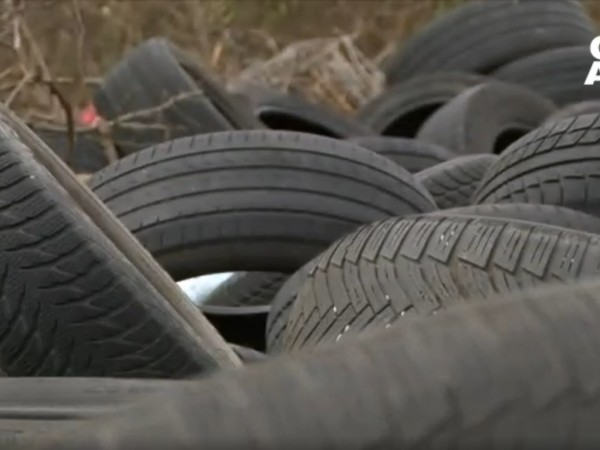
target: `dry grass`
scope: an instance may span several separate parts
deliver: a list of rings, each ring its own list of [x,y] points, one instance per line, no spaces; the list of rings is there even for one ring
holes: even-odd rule
[[[356,36],[355,46],[369,58],[376,60],[389,51],[394,43],[400,41],[441,13],[467,0],[165,0],[0,0],[4,6],[0,11],[0,97],[31,120],[47,120],[61,116],[65,110],[76,109],[88,101],[93,84],[130,48],[145,39],[155,36],[165,36],[184,48],[206,66],[210,67],[225,80],[232,80],[244,69],[277,54],[290,43],[306,39],[350,35]],[[343,108],[352,106],[330,87],[311,90],[313,96],[321,96]],[[593,15],[600,19],[600,2],[592,0],[586,2]],[[315,86],[304,83],[301,88],[309,90]]]

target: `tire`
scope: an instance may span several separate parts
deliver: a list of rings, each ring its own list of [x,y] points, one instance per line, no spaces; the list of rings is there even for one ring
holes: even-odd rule
[[[364,227],[340,240],[324,253],[302,286],[290,312],[283,344],[283,350],[293,351],[340,340],[367,330],[388,327],[408,317],[424,317],[472,299],[483,299],[544,283],[596,277],[600,266],[600,236],[543,224],[496,217],[473,217],[441,213],[404,219],[393,218],[377,224]]]
[[[236,306],[259,306],[270,305],[277,292],[289,275],[275,272],[238,272],[220,284],[209,294],[205,298],[201,305],[209,305],[235,307]]]
[[[521,87],[498,82],[491,82],[468,89],[441,108],[427,120],[418,133],[417,139],[444,147],[460,155],[483,153],[500,154],[508,145],[540,125],[555,109],[551,101],[533,92]]]
[[[498,79],[524,86],[537,92],[551,99],[559,106],[563,106],[573,103],[590,100],[597,98],[600,94],[600,85],[585,86],[584,81],[594,59],[590,56],[589,42],[582,46],[547,50],[513,62],[499,69],[494,75]]]
[[[596,394],[600,321],[599,282],[584,284],[532,290],[506,298],[457,309],[427,320],[416,321],[361,339],[292,358],[279,358],[248,371],[236,371],[195,384],[187,383],[103,422],[94,421],[46,436],[30,444],[30,450],[122,450],[136,448],[167,448],[177,450],[196,448],[241,448],[258,441],[262,450],[293,448],[301,441],[303,449],[335,449],[400,448],[410,450],[433,448],[472,449],[533,448],[583,450],[600,446],[596,421],[600,408]]]
[[[493,217],[546,224],[594,234],[600,234],[600,219],[583,213],[566,208],[549,205],[525,204],[486,204],[482,205],[473,205],[429,213],[429,215],[482,217]],[[273,300],[267,322],[267,353],[276,354],[283,350],[283,338],[286,330],[291,309],[301,287],[308,277],[310,272],[310,268],[303,268],[291,277],[284,284]]]
[[[585,115],[546,125],[530,133],[506,150],[495,164],[491,166],[474,195],[474,203],[533,203],[563,206],[597,216],[600,216],[600,181],[598,177],[600,138],[595,124],[599,115]]]
[[[148,394],[159,392],[174,384],[173,380],[157,380],[105,378],[48,378],[38,377],[12,378],[0,378],[0,429],[2,423],[9,420],[20,420],[25,422],[44,421],[52,421],[56,422],[86,419],[106,414],[108,410],[116,408],[135,401]]]
[[[395,138],[376,136],[368,136],[370,137],[356,138],[352,140],[355,144],[368,149],[388,158],[407,170],[412,173],[419,172],[429,167],[449,160],[455,157],[454,154],[442,147],[426,143],[411,139],[401,138]]]
[[[32,130],[76,173],[93,173],[108,165],[109,162],[100,140],[100,136],[94,131],[78,132],[75,133],[72,151],[69,154],[69,135],[66,129],[56,129],[39,126],[31,126]]]
[[[551,205],[518,203],[506,203],[502,204],[488,204],[472,205],[454,208],[441,211],[441,215],[445,214],[475,217],[494,217],[546,224],[593,234],[600,234],[600,219],[594,216],[577,211],[568,208]],[[431,216],[437,213],[432,211]]]
[[[412,138],[416,136],[421,126],[432,114],[449,101],[467,89],[484,82],[485,78],[474,74],[458,73],[433,73],[420,76],[389,87],[362,107],[357,114],[357,120],[370,128],[379,135]]]
[[[415,179],[425,187],[433,197],[439,209],[445,209],[469,205],[476,189],[488,168],[499,158],[495,155],[482,154],[480,155],[468,155],[456,158],[429,168],[416,174]]]
[[[457,71],[487,74],[513,61],[545,50],[580,45],[588,45],[595,36],[595,29],[579,2],[573,1],[532,1],[496,0],[492,2],[471,3],[460,7],[432,23],[407,41],[405,45],[389,56],[383,63],[383,70],[386,75],[388,84],[394,84],[422,74]]]
[[[266,350],[268,354],[275,354],[280,352],[282,348],[284,334],[286,329],[291,308],[297,296],[299,289],[306,279],[310,271],[310,266],[311,262],[309,262],[286,280],[275,296],[272,302],[266,325]]]
[[[570,104],[558,110],[547,118],[544,125],[569,118],[573,118],[577,116],[589,114],[600,114],[600,101],[596,100],[588,100],[581,102]]]
[[[203,69],[169,41],[161,38],[153,38],[144,42],[126,54],[118,65],[111,69],[94,95],[94,103],[100,115],[105,119],[117,122],[113,128],[113,138],[119,152],[125,155],[156,144],[179,137],[233,129],[260,128],[260,124],[242,102],[236,101]]]
[[[257,85],[252,85],[236,91],[237,95],[245,96],[257,119],[270,129],[279,130],[301,132],[342,139],[373,134],[371,130],[357,122],[328,110],[323,107],[313,104],[298,94],[284,93],[265,87]]]
[[[165,269],[177,280],[205,274],[230,271],[272,271],[292,273],[342,235],[362,224],[385,218],[434,210],[432,197],[404,169],[392,164],[385,158],[348,142],[302,133],[265,131],[236,131],[180,139],[139,152],[95,174],[91,184],[95,192],[135,235]]]
[[[0,107],[0,229],[0,281],[3,298],[0,314],[0,370],[10,376],[62,376],[173,377],[185,376],[204,370],[235,366],[237,358],[222,350],[220,337],[171,280],[134,239],[47,146],[8,110]]]

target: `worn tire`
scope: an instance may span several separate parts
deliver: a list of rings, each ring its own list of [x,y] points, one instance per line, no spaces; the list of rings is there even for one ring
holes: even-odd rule
[[[231,372],[196,384],[186,383],[102,422],[96,421],[53,432],[31,443],[29,450],[123,450],[135,448],[167,448],[175,450],[198,448],[241,448],[258,441],[262,450],[295,448],[300,441],[305,449],[349,449],[400,448],[410,450],[440,448],[456,449],[557,448],[584,450],[600,446],[596,422],[600,411],[597,376],[600,366],[596,351],[600,344],[600,282],[579,285],[537,289],[491,302],[477,302],[470,308],[462,307],[427,320],[407,321],[404,326],[304,355],[277,358],[252,370]]]
[[[457,215],[475,217],[494,217],[545,224],[579,231],[594,234],[600,234],[600,218],[578,211],[573,210],[569,208],[551,205],[520,203],[503,203],[499,204],[484,204],[463,206],[444,210],[441,214]],[[437,213],[432,211],[431,216]]]
[[[474,298],[482,299],[539,284],[598,276],[600,264],[600,236],[543,224],[496,217],[473,217],[441,213],[405,219],[395,218],[364,227],[340,240],[324,252],[301,288],[290,312],[283,347],[287,352],[328,342],[335,342],[347,336],[371,329],[387,327],[406,317],[426,316]]]
[[[480,155],[468,155],[456,158],[429,168],[420,172],[415,175],[416,180],[420,183],[432,194],[437,206],[441,209],[446,209],[461,206],[465,206],[471,203],[472,196],[488,168],[499,158],[495,155],[482,154]]]
[[[371,128],[375,133],[386,136],[406,137],[411,138],[416,136],[421,126],[432,114],[449,101],[470,87],[483,83],[486,79],[479,75],[464,73],[436,73],[427,74],[390,86],[359,109],[356,117],[358,121]]]
[[[455,157],[453,153],[442,147],[436,145],[418,141],[413,139],[399,138],[395,138],[380,136],[370,136],[366,137],[351,139],[355,144],[373,151],[390,159],[413,174],[419,172],[429,167],[449,160]]]
[[[427,120],[418,133],[417,139],[442,146],[457,154],[500,153],[511,143],[540,125],[555,109],[552,102],[539,94],[522,87],[499,82],[489,82],[466,90],[441,108]]]
[[[212,353],[221,341],[203,341],[202,331],[215,332],[206,320],[190,304],[174,283],[91,192],[76,180],[74,175],[48,147],[8,110],[0,109],[0,184],[2,204],[0,211],[0,280],[3,299],[0,311],[0,370],[9,375],[65,376],[178,377],[227,364],[228,356]]]
[[[100,115],[105,119],[117,122],[113,129],[113,139],[120,154],[128,154],[159,143],[179,137],[232,129],[261,128],[260,124],[245,105],[230,96],[205,69],[199,66],[167,39],[154,38],[145,41],[126,54],[120,62],[108,72],[94,96],[94,103]]]
[[[555,122],[569,118],[573,118],[577,116],[589,114],[600,114],[600,100],[589,100],[567,105],[559,109],[547,118],[544,124]]]
[[[600,218],[566,208],[549,205],[525,204],[484,204],[459,207],[430,213],[428,215],[484,217],[495,217],[520,221],[540,223],[595,234],[600,234]],[[273,300],[267,323],[267,353],[274,354],[281,352],[283,348],[283,339],[288,322],[291,309],[301,287],[309,276],[310,271],[308,267],[304,267],[286,281]],[[310,263],[316,264],[318,257]]]
[[[600,215],[600,134],[597,127],[599,115],[585,115],[545,125],[523,137],[503,153],[497,162],[491,166],[474,195],[474,203],[534,203],[564,206],[598,216]]]
[[[546,50],[579,45],[588,45],[595,36],[595,29],[583,8],[577,1],[529,1],[495,0],[491,2],[477,2],[461,6],[432,23],[407,41],[405,45],[389,56],[382,65],[389,85],[423,74],[438,72],[458,71],[487,74],[504,65],[520,58]]]
[[[388,217],[427,212],[435,208],[429,193],[415,182],[410,174],[381,156],[348,142],[319,136],[290,132],[236,131],[180,139],[151,148],[125,158],[97,173],[90,184],[95,192],[136,236],[171,275],[178,280],[204,274],[229,271],[264,271],[293,272],[339,237],[362,224]]]
[[[513,62],[499,69],[494,75],[498,79],[527,87],[547,97],[560,106],[593,99],[600,95],[600,85],[585,86],[584,82],[593,61],[590,51],[589,42],[582,46],[556,49],[549,50],[531,55]]]
[[[286,280],[273,299],[267,320],[266,329],[266,350],[268,354],[275,354],[282,350],[283,338],[285,333],[291,308],[297,296],[299,289],[306,279],[310,271],[310,265],[314,263],[314,259],[306,264]]]
[[[341,139],[372,134],[370,129],[351,119],[340,115],[321,106],[313,104],[298,94],[286,93],[279,92],[273,89],[258,85],[251,85],[235,91],[238,95],[245,96],[257,119],[269,128],[275,130],[283,130],[308,133]]]
[[[275,272],[237,272],[221,283],[205,297],[201,305],[231,306],[229,307],[242,306],[253,306],[270,305],[277,292],[289,275]]]

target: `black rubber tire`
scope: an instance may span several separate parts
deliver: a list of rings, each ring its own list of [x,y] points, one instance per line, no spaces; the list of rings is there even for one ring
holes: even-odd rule
[[[468,88],[485,82],[485,78],[476,74],[456,73],[442,73],[426,74],[389,87],[359,109],[356,117],[358,121],[371,128],[375,133],[386,136],[392,136],[412,138],[416,136],[421,126],[435,111]]]
[[[246,97],[255,116],[259,120],[267,127],[274,130],[279,130],[301,132],[342,139],[358,136],[370,135],[373,131],[350,118],[346,117],[310,102],[299,94],[285,93],[266,87],[258,85],[250,85],[234,92],[239,95]]]
[[[154,38],[145,41],[126,54],[120,62],[107,73],[102,84],[95,93],[94,102],[99,114],[105,119],[117,121],[111,133],[120,154],[128,154],[159,143],[179,137],[233,129],[249,129],[262,127],[245,104],[231,97],[213,78],[208,72],[166,39]]]
[[[31,129],[76,173],[86,173],[90,174],[95,172],[106,166],[109,162],[99,136],[95,130],[75,132],[72,151],[69,154],[69,135],[66,129],[44,127],[42,126],[31,126]]]
[[[145,395],[163,390],[167,387],[175,385],[173,380],[140,379],[96,378],[82,378],[68,377],[56,378],[35,377],[15,378],[9,377],[0,379],[0,430],[4,421],[12,420],[35,421],[62,421],[84,419],[105,414],[109,410],[137,400]]]
[[[195,326],[214,332],[213,328],[193,307],[173,282],[114,217],[35,134],[6,109],[0,107],[0,230],[0,284],[3,297],[0,312],[0,371],[12,376],[65,376],[174,377],[192,374],[204,369],[216,369],[220,363]]]
[[[567,207],[600,217],[600,136],[597,123],[600,115],[585,115],[545,125],[527,135],[504,152],[496,163],[491,166],[474,195],[474,203],[527,203],[550,204]]]
[[[582,46],[547,50],[516,61],[499,69],[494,75],[498,79],[524,86],[537,92],[554,101],[557,105],[562,106],[573,103],[598,98],[600,94],[600,84],[589,86],[583,84],[593,61],[590,51],[589,42]]]
[[[415,179],[425,187],[432,195],[439,209],[445,209],[470,205],[473,194],[488,168],[499,158],[495,155],[483,154],[462,156],[434,166],[415,174]]]
[[[456,215],[476,217],[495,217],[539,223],[570,229],[593,234],[600,234],[600,218],[564,207],[551,205],[518,203],[504,203],[502,204],[486,204],[472,205],[454,208],[441,211],[441,215]],[[431,216],[437,213],[432,211]]]
[[[233,275],[221,283],[204,298],[202,305],[229,306],[229,307],[242,306],[255,306],[270,305],[277,292],[288,277],[289,275],[276,272],[238,272]]]
[[[456,156],[451,152],[440,146],[406,138],[395,138],[380,136],[370,136],[366,137],[352,139],[352,142],[386,157],[407,170],[412,173],[419,172],[431,166],[453,159]]]
[[[266,325],[266,350],[268,354],[275,354],[281,351],[283,342],[283,338],[287,324],[291,308],[297,296],[299,289],[306,279],[310,271],[311,265],[316,262],[313,260],[301,268],[286,280],[275,296],[272,302]]]
[[[507,298],[456,309],[428,320],[408,321],[404,326],[293,358],[279,357],[252,370],[231,372],[199,383],[187,383],[106,421],[95,421],[48,435],[30,444],[29,450],[118,450],[162,448],[173,450],[209,448],[246,448],[251,441],[264,450],[296,448],[301,441],[304,449],[345,449],[400,448],[408,450],[443,448],[459,450],[478,449],[498,450],[507,448],[584,450],[600,447],[596,417],[600,414],[597,385],[600,368],[597,349],[600,345],[600,283],[592,282],[578,285],[536,289]]]
[[[555,109],[552,102],[539,94],[522,87],[499,82],[489,82],[466,90],[441,108],[427,120],[418,133],[417,139],[439,145],[459,155],[482,153],[501,153],[508,145],[540,125]]]
[[[428,192],[416,183],[410,174],[383,157],[349,142],[304,133],[264,131],[235,131],[180,139],[151,148],[125,158],[95,174],[91,184],[95,192],[177,281],[205,274],[232,271],[274,271],[292,273],[342,235],[363,224],[383,218],[431,211],[436,208]]]
[[[600,219],[593,216],[566,208],[549,205],[525,204],[484,204],[482,205],[472,205],[433,212],[428,215],[455,215],[477,217],[493,217],[547,224],[594,234],[600,234]],[[309,276],[310,268],[306,266],[288,279],[273,300],[267,322],[267,336],[266,341],[268,354],[277,354],[283,350],[283,338],[287,326],[291,308],[302,285]],[[318,257],[310,263],[317,264]]]
[[[579,2],[570,0],[552,1],[531,1],[495,0],[491,2],[475,2],[464,5],[436,20],[419,32],[385,60],[382,66],[390,85],[423,74],[438,72],[458,71],[487,74],[504,65],[520,58],[546,50],[578,45],[588,45],[595,36],[595,28]]]
[[[440,312],[452,306],[545,283],[596,277],[600,261],[600,236],[543,224],[496,217],[472,217],[440,213],[404,219],[393,218],[380,223],[364,227],[340,240],[324,253],[302,286],[290,312],[283,344],[283,350],[292,351],[342,339],[371,329],[386,328],[407,317],[420,317]]]
[[[555,122],[569,118],[573,118],[577,116],[589,114],[600,114],[600,100],[589,100],[567,105],[561,108],[547,118],[544,124]]]

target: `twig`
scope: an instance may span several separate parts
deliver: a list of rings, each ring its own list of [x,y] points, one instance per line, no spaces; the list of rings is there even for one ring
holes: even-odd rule
[[[77,71],[75,76],[75,80],[78,90],[75,104],[79,104],[82,99],[85,86],[83,82],[84,76],[84,59],[85,37],[86,32],[80,5],[79,0],[72,0],[72,7],[74,19],[76,26],[76,61]]]
[[[65,114],[68,137],[68,143],[67,152],[65,156],[65,162],[69,164],[75,145],[75,129],[73,109],[72,106],[57,86],[51,81],[40,80],[38,76],[37,82],[46,86],[53,97],[57,99]]]
[[[10,107],[12,103],[27,84],[29,84],[32,78],[32,74],[25,73],[21,79],[16,85],[7,97],[4,102],[6,107]]]

